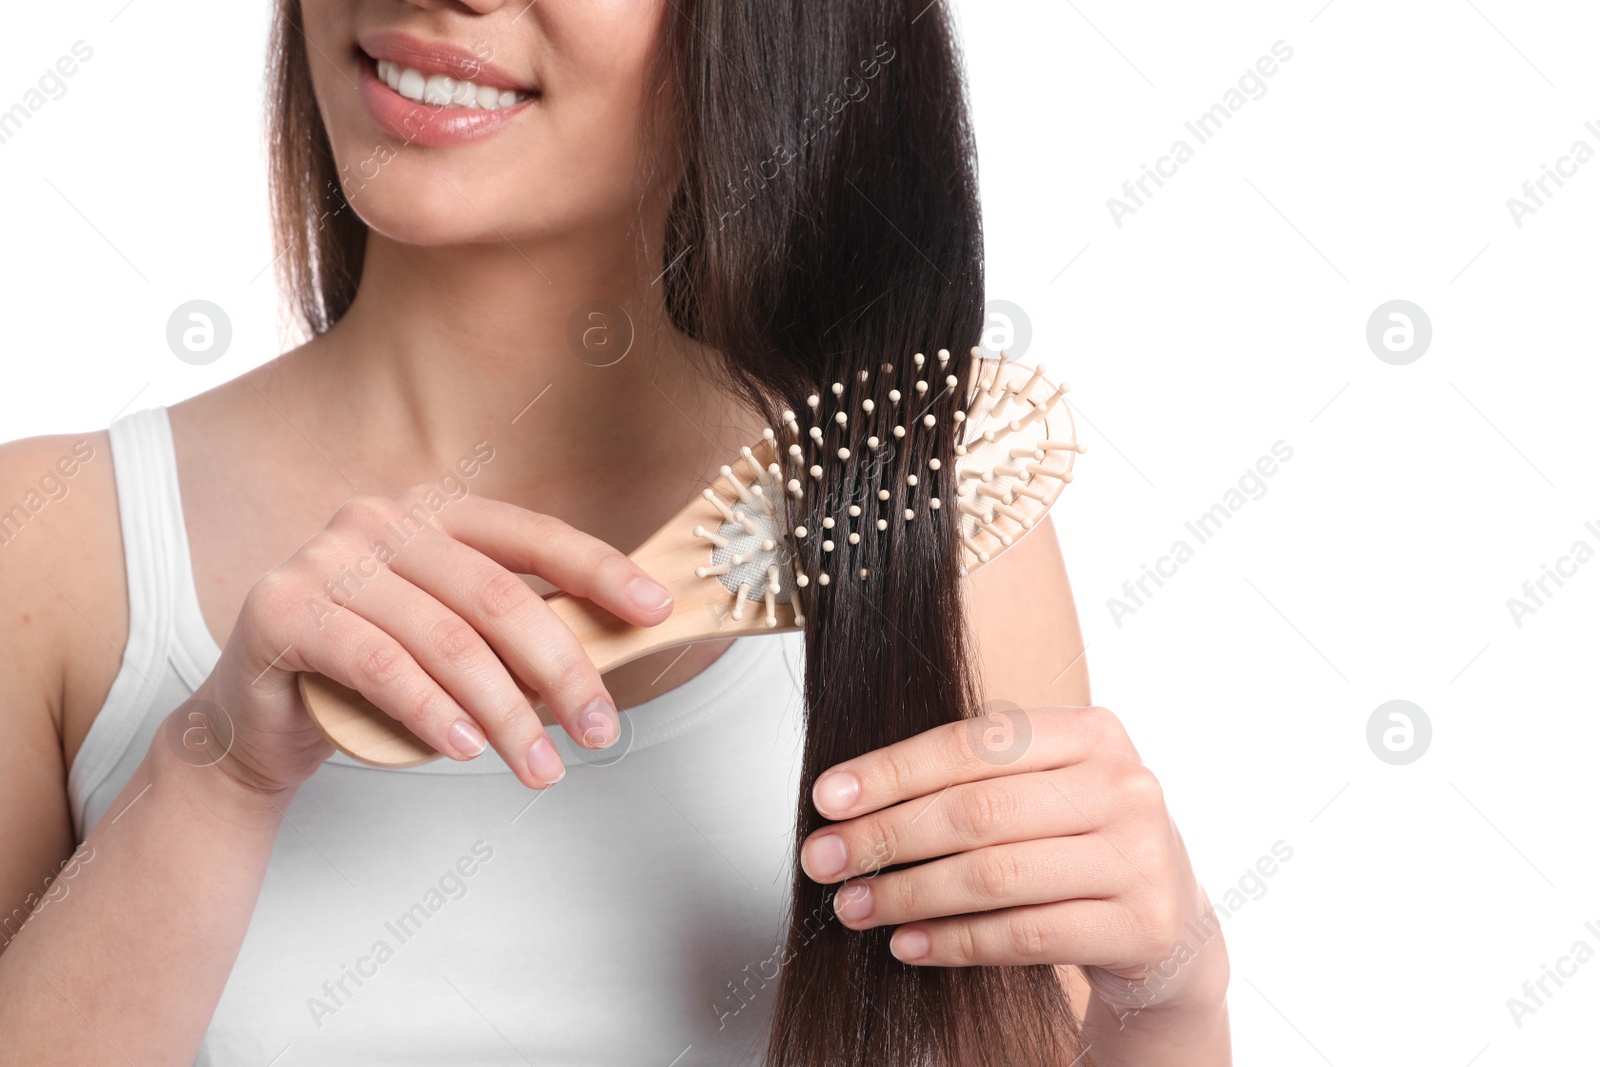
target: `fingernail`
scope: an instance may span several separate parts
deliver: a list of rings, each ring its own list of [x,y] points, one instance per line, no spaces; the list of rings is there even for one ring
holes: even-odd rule
[[[841,837],[835,834],[826,834],[814,838],[805,846],[802,856],[803,867],[815,881],[830,878],[845,868],[848,859],[846,847]]]
[[[646,611],[653,612],[661,610],[671,603],[673,598],[665,587],[651,579],[643,577],[636,577],[628,584],[626,591],[628,598],[637,606]]]
[[[614,706],[608,700],[597,698],[587,704],[580,712],[577,718],[582,743],[588,748],[604,748],[615,742],[620,735],[621,727],[619,716]]]
[[[541,737],[533,743],[528,755],[528,765],[533,776],[545,785],[553,784],[561,779],[566,773],[564,764],[549,737]]]
[[[898,931],[891,940],[890,947],[896,958],[904,962],[908,962],[923,958],[928,954],[931,944],[928,934],[921,930],[912,929]]]
[[[475,724],[467,720],[457,719],[448,732],[448,740],[458,755],[465,759],[474,758],[483,752],[487,745],[486,737]]]
[[[855,922],[864,920],[871,915],[873,908],[871,888],[866,884],[858,882],[844,888],[834,898],[836,915],[845,922]]]
[[[846,772],[834,772],[821,776],[814,788],[814,797],[819,809],[828,812],[841,812],[849,809],[859,797],[861,789],[860,784],[855,776]]]

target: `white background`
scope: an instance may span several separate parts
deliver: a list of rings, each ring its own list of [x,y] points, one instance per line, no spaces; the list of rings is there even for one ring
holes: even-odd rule
[[[1581,138],[1600,151],[1600,92],[1592,54],[1600,20],[1586,5],[1475,0],[1121,4],[959,0],[980,141],[991,293],[1028,311],[1035,357],[1071,382],[1086,456],[1057,516],[1086,634],[1095,698],[1119,713],[1162,782],[1204,882],[1217,901],[1281,841],[1294,852],[1225,923],[1235,977],[1230,999],[1240,1065],[1501,1065],[1592,1060],[1600,959],[1584,966],[1518,1027],[1505,1002],[1581,939],[1600,952],[1600,873],[1592,821],[1596,699],[1591,681],[1600,560],[1584,566],[1518,627],[1506,602],[1581,539],[1600,550],[1600,486],[1593,471],[1595,242],[1600,160],[1588,163],[1518,228],[1505,202]],[[80,38],[95,55],[0,153],[0,207],[5,219],[0,439],[101,428],[123,410],[181,400],[280,352],[259,131],[266,4],[99,0],[87,4],[13,4],[0,45],[0,108],[9,107]],[[165,347],[167,315],[195,297],[222,304],[234,324],[230,353],[208,368],[180,364]],[[1434,327],[1431,347],[1409,366],[1381,362],[1365,343],[1368,316],[1392,298],[1420,304]],[[1380,762],[1366,742],[1368,716],[1391,698],[1420,704],[1434,730],[1426,755],[1405,767]],[[1280,440],[1294,456],[1203,546],[1185,529]],[[1184,130],[1281,39],[1294,54],[1207,144]],[[1119,228],[1106,202],[1182,136],[1196,154]],[[1197,554],[1119,626],[1106,603],[1182,537]]]

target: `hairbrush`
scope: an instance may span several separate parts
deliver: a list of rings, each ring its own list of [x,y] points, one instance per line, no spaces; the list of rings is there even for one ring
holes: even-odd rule
[[[990,561],[1035,527],[1072,477],[1076,454],[1083,453],[1063,386],[1049,384],[1042,367],[1030,369],[1007,359],[988,359],[974,347],[964,383],[952,371],[949,350],[913,357],[914,382],[908,391],[884,387],[895,369],[886,363],[877,379],[865,369],[783,413],[781,430],[768,429],[682,510],[628,557],[673,593],[674,608],[667,620],[653,627],[634,627],[587,600],[558,592],[546,601],[580,641],[601,674],[658,650],[714,639],[803,630],[805,601],[832,580],[825,569],[804,562],[858,544],[869,524],[881,534],[928,511],[955,508],[964,575]],[[301,672],[298,685],[309,712],[332,744],[353,759],[376,766],[410,767],[442,756],[357,692],[319,674]],[[867,467],[855,480],[863,486],[813,530],[794,522],[808,492],[826,493],[832,473],[853,460]],[[907,435],[942,433],[954,435],[954,470],[943,470],[937,457],[909,470]],[[536,706],[540,697],[513,674],[513,679]]]

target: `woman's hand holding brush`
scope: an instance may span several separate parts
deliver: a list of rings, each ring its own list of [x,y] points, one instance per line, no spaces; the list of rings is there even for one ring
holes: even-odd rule
[[[613,702],[582,644],[519,575],[537,575],[637,626],[654,626],[672,614],[672,596],[624,554],[550,516],[472,495],[446,499],[430,484],[393,496],[363,495],[346,502],[323,529],[251,587],[217,667],[168,727],[222,740],[214,762],[244,783],[267,794],[289,791],[312,774],[333,749],[307,713],[296,683],[297,672],[314,671],[363,695],[440,753],[469,760],[491,745],[527,786],[541,789],[563,776],[562,761],[516,677],[537,694],[571,737],[590,748],[602,748],[616,740],[621,729]],[[209,727],[209,733],[186,730],[185,723]],[[194,715],[225,719],[205,723]]]

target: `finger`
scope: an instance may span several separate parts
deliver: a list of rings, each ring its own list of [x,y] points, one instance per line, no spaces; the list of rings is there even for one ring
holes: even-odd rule
[[[484,689],[491,721],[482,722],[494,737],[496,723],[504,727],[508,740],[520,739],[525,731],[517,721],[532,713],[527,700],[511,680],[513,673],[535,691],[573,740],[590,748],[606,747],[621,736],[620,719],[608,690],[576,635],[522,579],[482,553],[439,533],[419,550],[397,555],[389,564],[395,575],[432,595],[456,620],[434,619],[433,650],[425,665],[437,662]]]
[[[410,655],[464,710],[478,730],[477,739],[488,741],[525,784],[535,787],[550,785],[564,774],[563,762],[531,703],[483,637],[461,614],[403,577],[386,570],[364,584],[354,597],[345,602],[345,613],[355,613],[399,641]],[[502,574],[522,587],[536,606],[549,614],[549,608],[515,576],[491,563]],[[566,630],[552,615],[545,627]],[[591,686],[603,693],[597,674]]]
[[[483,751],[484,739],[472,717],[419,665],[404,646],[391,635],[354,612],[323,609],[314,598],[306,597],[307,583],[288,572],[275,569],[250,589],[244,610],[263,620],[264,625],[248,629],[258,647],[249,650],[251,655],[286,672],[316,672],[354,690],[405,726],[430,746],[453,759],[471,759]]]
[[[1071,765],[1094,754],[1132,756],[1131,745],[1115,716],[1101,707],[1050,707],[1029,709],[994,707],[986,714],[941,726],[837,765],[820,775],[811,792],[818,811],[829,819],[843,819],[932,793],[954,784]]]
[[[1118,815],[1125,777],[1149,773],[1139,764],[1092,761],[1061,769],[1014,775],[950,787],[930,797],[921,797],[828,826],[811,834],[801,848],[801,863],[808,877],[827,884],[896,864],[921,861],[993,845],[1080,834],[1108,824]]]
[[[1083,898],[1110,898],[1126,885],[1128,874],[1122,861],[1099,834],[1043,839],[980,849],[902,869],[853,880],[840,888],[833,901],[841,923],[855,930],[1020,906]]]
[[[890,949],[901,962],[924,966],[964,967],[1070,963],[1085,966],[1122,966],[1131,958],[1124,911],[1117,903],[1095,899],[1082,899],[1017,907],[981,914],[919,922],[900,927],[891,938]]]
[[[437,519],[448,534],[512,571],[538,575],[572,595],[589,599],[626,621],[638,625],[656,625],[671,615],[672,596],[664,586],[616,548],[551,516],[532,512],[508,503],[470,495],[440,511]]]

